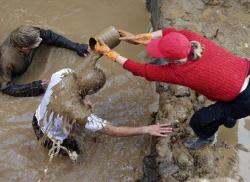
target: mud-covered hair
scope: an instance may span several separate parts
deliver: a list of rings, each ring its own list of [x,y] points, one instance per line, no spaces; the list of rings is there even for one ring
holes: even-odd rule
[[[10,38],[11,42],[16,46],[20,48],[33,46],[37,41],[40,35],[40,32],[38,28],[27,25],[22,25],[16,29],[11,33]]]
[[[85,73],[83,77],[83,75],[76,77],[77,84],[78,88],[80,91],[80,95],[84,97],[87,95],[90,95],[95,93],[101,89],[104,85],[106,81],[106,77],[103,71],[100,69],[96,67],[92,70],[85,70]]]

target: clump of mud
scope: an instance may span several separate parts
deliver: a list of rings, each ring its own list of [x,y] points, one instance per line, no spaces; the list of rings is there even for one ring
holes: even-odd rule
[[[57,84],[53,89],[53,93],[51,96],[50,101],[48,105],[48,109],[47,118],[53,113],[53,117],[62,116],[63,118],[63,125],[67,132],[71,132],[70,131],[74,123],[85,124],[87,118],[91,113],[91,107],[90,107],[84,103],[84,99],[86,95],[90,95],[96,92],[102,88],[106,81],[106,77],[103,71],[96,67],[96,63],[99,56],[93,55],[90,59],[86,61],[85,65],[75,72],[70,72],[64,75],[62,81]]]

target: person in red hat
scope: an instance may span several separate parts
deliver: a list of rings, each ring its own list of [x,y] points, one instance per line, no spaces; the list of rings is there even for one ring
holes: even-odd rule
[[[150,81],[156,81],[181,85],[186,86],[202,94],[211,100],[216,101],[214,104],[203,108],[194,113],[190,121],[190,125],[197,136],[198,137],[186,143],[186,146],[191,149],[198,149],[213,142],[214,136],[221,124],[231,129],[235,124],[237,119],[243,118],[250,115],[250,94],[249,75],[249,61],[245,58],[238,57],[213,42],[194,32],[187,30],[177,30],[173,28],[167,28],[153,32],[135,35],[124,31],[120,31],[121,39],[134,44],[141,44],[145,45],[149,56],[155,58],[160,58],[166,61],[166,65],[157,65],[146,63],[140,63],[122,56],[112,50],[104,42],[99,42],[95,48],[96,52],[103,54],[113,61],[120,63],[124,68],[137,76],[141,76]]]

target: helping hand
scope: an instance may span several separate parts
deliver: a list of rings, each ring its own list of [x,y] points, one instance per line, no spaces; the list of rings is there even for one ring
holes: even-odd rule
[[[41,80],[41,84],[44,90],[46,90],[49,82],[49,80]]]
[[[88,44],[78,44],[77,49],[77,54],[80,56],[86,57],[89,53],[90,52],[90,48],[89,48]]]
[[[152,125],[147,126],[147,133],[150,135],[154,136],[167,137],[172,131],[172,127],[171,125],[166,123],[162,124],[156,123],[158,124]]]
[[[130,43],[135,44],[139,44],[146,45],[151,41],[152,37],[152,33],[146,33],[134,35],[128,32],[121,30],[119,30],[120,36],[121,36],[120,40],[124,40]]]

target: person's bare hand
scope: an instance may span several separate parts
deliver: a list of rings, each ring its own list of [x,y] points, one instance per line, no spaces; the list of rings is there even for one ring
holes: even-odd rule
[[[89,98],[85,98],[84,101],[84,105],[91,109],[94,107],[93,103],[91,102]]]
[[[147,126],[147,133],[150,135],[154,136],[167,137],[172,131],[172,127],[171,125],[167,123],[162,124],[156,123],[158,124],[152,125]]]
[[[42,81],[41,84],[44,90],[46,90],[49,82],[49,80],[40,80]]]

